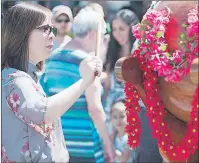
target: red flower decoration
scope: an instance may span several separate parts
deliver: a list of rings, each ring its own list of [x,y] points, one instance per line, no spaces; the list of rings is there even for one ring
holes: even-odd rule
[[[166,112],[165,107],[160,97],[160,92],[157,83],[158,77],[163,76],[168,82],[179,82],[183,76],[189,73],[193,59],[198,58],[198,29],[198,12],[198,8],[190,11],[188,15],[188,20],[187,35],[182,33],[181,38],[186,43],[181,46],[181,48],[171,54],[168,53],[168,48],[164,37],[164,33],[166,29],[166,25],[169,21],[171,13],[169,9],[163,10],[159,12],[155,11],[147,12],[141,24],[137,25],[133,29],[134,36],[138,39],[140,39],[140,43],[138,49],[136,49],[132,55],[139,59],[139,67],[143,70],[144,87],[147,97],[145,101],[147,109],[147,114],[153,132],[153,136],[158,140],[159,149],[160,147],[170,159],[174,161],[184,161],[198,149],[198,130],[199,128],[198,123],[199,103],[198,96],[199,90],[198,85],[193,98],[192,109],[190,115],[190,119],[187,125],[187,131],[184,138],[178,143],[176,143],[172,140],[169,128],[164,119]],[[141,123],[138,115],[140,111],[138,102],[139,98],[138,90],[132,84],[127,83],[125,85],[126,103],[127,123],[126,130],[129,139],[128,142],[131,147],[135,148],[139,146],[141,131]],[[186,39],[186,37],[191,37],[195,37],[193,38]],[[187,63],[181,65],[179,65],[183,62]],[[154,42],[150,42],[151,40],[155,40]],[[161,27],[161,31],[159,27]]]

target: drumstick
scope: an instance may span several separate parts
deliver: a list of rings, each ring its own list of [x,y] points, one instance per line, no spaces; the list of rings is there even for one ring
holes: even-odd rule
[[[95,56],[98,56],[99,58],[100,54],[100,50],[101,38],[102,32],[101,27],[102,29],[101,25],[102,27],[101,23],[101,19],[100,18],[97,28],[97,34],[96,43],[96,47]],[[99,75],[97,71],[95,72],[95,76],[98,76]]]
[[[99,58],[100,54],[100,50],[101,36],[102,33],[101,28],[101,18],[100,20],[97,27],[97,33],[96,46],[95,56],[98,56]]]

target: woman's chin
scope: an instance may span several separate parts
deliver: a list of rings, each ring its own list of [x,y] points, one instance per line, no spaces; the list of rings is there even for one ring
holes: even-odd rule
[[[43,56],[43,57],[39,60],[44,61],[49,58],[50,54],[51,53],[48,53],[44,55]]]
[[[46,59],[51,55],[52,51],[53,50],[48,50],[45,54],[45,59]]]
[[[117,43],[121,46],[122,46],[126,44],[126,42],[122,41]]]

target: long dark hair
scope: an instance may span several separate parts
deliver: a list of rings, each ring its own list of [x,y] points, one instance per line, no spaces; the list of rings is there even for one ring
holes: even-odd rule
[[[52,12],[46,8],[39,5],[28,3],[20,3],[10,8],[7,12],[3,17],[2,28],[2,48],[1,52],[2,54],[1,63],[2,69],[5,67],[11,67],[26,72],[28,71],[29,53],[28,49],[29,47],[29,37],[31,32],[45,21],[47,16]]]
[[[121,49],[121,45],[117,42],[113,36],[112,32],[111,31],[110,37],[110,41],[108,47],[106,58],[105,66],[106,70],[111,71],[114,69],[114,66],[116,62],[119,58],[119,53]],[[130,49],[132,48],[133,44],[134,43],[136,39],[135,38],[132,34],[131,29],[131,27],[138,23],[139,21],[135,13],[132,11],[128,9],[122,9],[116,14],[112,21],[115,20],[116,19],[120,19],[125,23],[130,26],[129,35],[130,45],[131,45]],[[111,29],[112,27],[112,22],[111,23]]]

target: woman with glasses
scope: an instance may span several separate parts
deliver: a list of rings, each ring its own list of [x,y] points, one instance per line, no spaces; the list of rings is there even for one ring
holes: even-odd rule
[[[36,68],[36,64],[48,58],[53,46],[53,39],[54,35],[52,32],[54,31],[50,21],[52,15],[51,11],[41,6],[27,3],[21,3],[10,8],[3,18],[2,33],[2,60],[1,64],[2,68],[2,98],[1,96],[2,106],[1,110],[2,118],[2,162],[69,162],[69,155],[66,149],[60,119],[59,117],[64,114],[90,85],[94,81],[96,72],[100,75],[102,67],[102,61],[96,57],[88,57],[80,62],[79,71],[82,78],[68,88],[53,96],[47,98],[41,87],[37,84]]]
[[[72,23],[73,21],[73,17],[71,9],[68,7],[63,5],[59,5],[59,6],[54,7],[52,11],[53,15],[52,17],[52,21],[53,25],[57,28],[57,35],[53,40],[54,44],[53,49],[54,50],[58,48],[60,48],[66,45],[71,39],[70,35]]]

